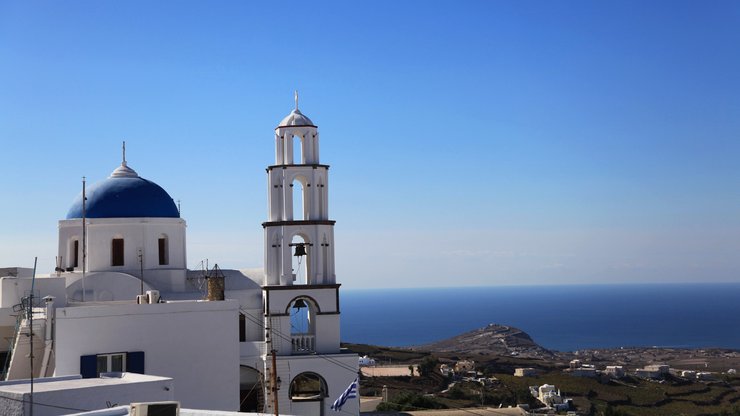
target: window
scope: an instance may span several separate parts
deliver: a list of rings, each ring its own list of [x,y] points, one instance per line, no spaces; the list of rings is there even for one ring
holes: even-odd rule
[[[144,352],[140,351],[134,352],[124,352],[108,353],[80,356],[80,375],[84,378],[94,378],[99,377],[101,373],[110,372],[127,372],[144,374]]]
[[[114,266],[124,266],[124,240],[120,238],[115,238],[112,240],[112,244],[111,265]]]
[[[124,372],[126,368],[126,353],[116,353],[114,354],[103,354],[97,355],[97,369],[96,374],[98,377],[101,373],[112,372]]]
[[[73,241],[72,250],[72,264],[71,266],[76,268],[79,267],[79,240],[75,240]]]
[[[246,342],[246,316],[240,312],[239,317],[239,342]]]
[[[159,237],[158,242],[159,265],[168,265],[168,241],[166,237]]]

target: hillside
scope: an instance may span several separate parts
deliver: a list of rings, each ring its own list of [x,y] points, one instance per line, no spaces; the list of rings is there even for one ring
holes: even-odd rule
[[[457,336],[432,343],[413,347],[411,349],[417,351],[427,351],[440,353],[447,352],[454,352],[462,354],[486,354],[505,355],[535,358],[546,358],[555,356],[552,352],[536,344],[528,334],[517,328],[509,326],[494,324],[490,324],[485,327],[467,332]]]

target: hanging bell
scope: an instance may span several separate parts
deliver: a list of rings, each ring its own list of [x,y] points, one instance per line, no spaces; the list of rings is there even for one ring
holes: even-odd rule
[[[305,247],[305,244],[296,244],[295,247],[295,251],[294,255],[295,257],[306,256],[307,254]]]
[[[299,299],[295,301],[292,308],[300,310],[302,308],[306,308],[307,306],[304,300],[303,299]]]

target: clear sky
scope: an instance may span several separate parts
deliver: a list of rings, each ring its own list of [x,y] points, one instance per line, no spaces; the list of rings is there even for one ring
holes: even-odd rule
[[[300,90],[300,109],[320,127],[322,163],[330,164],[330,216],[336,220],[337,279],[347,288],[557,283],[740,281],[740,1],[446,1],[298,2],[0,1],[0,219],[0,266],[31,266],[36,255],[42,272],[53,270],[58,225],[81,188],[83,174],[93,183],[106,177],[120,162],[120,141],[127,140],[129,164],[142,176],[161,184],[181,206],[188,224],[188,263],[193,267],[204,257],[224,268],[260,267],[263,263],[262,222],[267,218],[265,166],[274,163],[273,128],[293,108],[293,89]]]

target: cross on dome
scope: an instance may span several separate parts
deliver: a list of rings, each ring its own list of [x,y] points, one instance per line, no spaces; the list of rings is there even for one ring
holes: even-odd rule
[[[126,143],[124,140],[122,143],[122,160],[121,165],[114,170],[109,177],[139,177],[136,171],[129,167],[128,167],[126,159]]]
[[[316,127],[310,119],[302,113],[298,108],[298,91],[294,89],[294,96],[295,106],[294,110],[279,123],[278,127]]]

